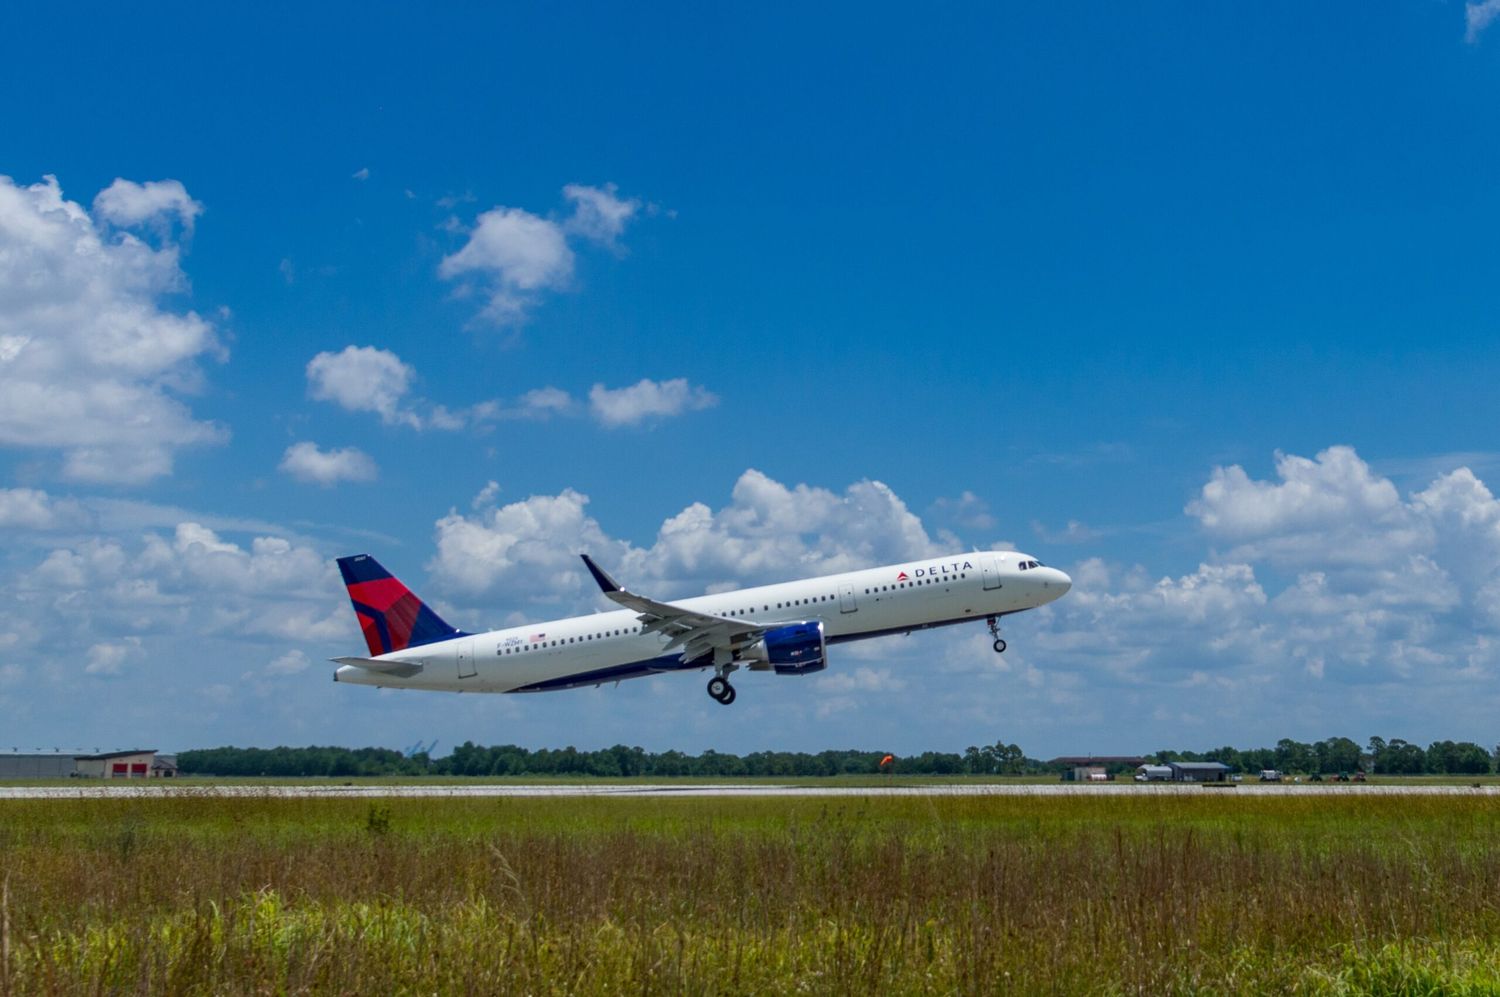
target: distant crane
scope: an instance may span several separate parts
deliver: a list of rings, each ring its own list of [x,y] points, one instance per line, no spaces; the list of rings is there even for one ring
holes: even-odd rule
[[[410,758],[420,753],[428,755],[430,757],[439,740],[434,739],[424,747],[420,739],[402,752],[404,756]]]

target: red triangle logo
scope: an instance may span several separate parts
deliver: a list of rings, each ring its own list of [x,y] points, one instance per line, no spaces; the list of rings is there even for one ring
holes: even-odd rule
[[[908,580],[908,576],[906,572],[902,571],[898,575],[897,581]]]

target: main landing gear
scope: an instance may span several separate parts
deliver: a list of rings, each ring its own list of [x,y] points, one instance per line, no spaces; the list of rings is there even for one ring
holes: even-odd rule
[[[707,684],[708,695],[719,703],[726,706],[732,704],[736,697],[736,692],[727,677],[738,667],[731,650],[727,647],[717,647],[714,651],[714,659],[713,666],[716,675]]]
[[[993,646],[993,650],[998,654],[1004,653],[1007,648],[1007,644],[1005,640],[1000,637],[1000,630],[998,618],[994,616],[989,616],[987,620],[989,631],[994,639]]]
[[[736,691],[724,675],[717,675],[707,683],[707,691],[710,697],[723,705],[729,705],[735,701]]]

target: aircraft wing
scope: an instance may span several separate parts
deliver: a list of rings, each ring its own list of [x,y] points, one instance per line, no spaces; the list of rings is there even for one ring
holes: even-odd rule
[[[607,598],[637,613],[644,634],[660,632],[672,637],[663,650],[682,648],[682,660],[687,663],[704,656],[717,657],[716,651],[724,650],[733,658],[738,656],[740,650],[758,641],[766,631],[766,627],[755,622],[701,613],[670,603],[656,601],[623,589],[586,554],[581,554],[583,561]]]

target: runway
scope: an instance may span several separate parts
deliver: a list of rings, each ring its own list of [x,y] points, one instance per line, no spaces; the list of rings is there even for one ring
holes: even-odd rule
[[[381,798],[549,798],[792,797],[865,798],[888,797],[1041,797],[1104,796],[1113,798],[1192,795],[1236,798],[1288,796],[1500,796],[1500,785],[1469,786],[1459,785],[1234,784],[1230,787],[1189,784],[926,784],[875,786],[826,786],[791,784],[550,783],[546,784],[410,785],[371,784],[312,785],[244,784],[185,785],[160,782],[95,782],[76,786],[0,786],[0,800],[41,799],[292,798],[318,799]]]

